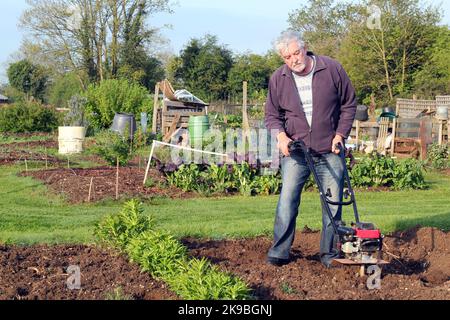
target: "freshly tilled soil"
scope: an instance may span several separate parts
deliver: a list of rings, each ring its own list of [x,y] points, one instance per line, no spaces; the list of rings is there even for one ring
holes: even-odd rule
[[[325,268],[320,262],[318,257],[320,233],[306,228],[301,232],[297,232],[292,251],[292,262],[279,268],[266,263],[266,254],[271,244],[271,239],[267,237],[229,240],[211,240],[188,238],[182,240],[193,257],[205,257],[222,270],[239,276],[252,288],[254,299],[285,300],[319,300],[326,299],[413,300],[418,299],[433,300],[437,299],[450,300],[450,255],[448,247],[450,243],[450,234],[434,228],[417,228],[402,232],[398,232],[385,236],[384,259],[391,263],[382,268],[381,285],[379,289],[369,290],[367,284],[369,276],[360,277],[358,266],[340,266],[330,269]],[[128,262],[124,256],[92,246],[74,245],[61,245],[53,246],[41,245],[25,247],[0,245],[0,299],[104,299],[116,289],[121,288],[124,295],[131,299],[179,299],[174,293],[170,292],[164,283],[154,280],[146,273],[141,273],[138,266]],[[79,266],[81,273],[81,290],[71,290],[67,288],[68,270],[69,265]]]

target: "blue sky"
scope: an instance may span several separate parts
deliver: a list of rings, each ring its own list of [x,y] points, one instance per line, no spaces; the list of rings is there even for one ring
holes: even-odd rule
[[[220,43],[228,45],[228,48],[236,52],[250,51],[262,54],[271,48],[271,43],[281,31],[288,27],[287,20],[289,13],[306,1],[290,0],[269,1],[265,0],[170,0],[179,3],[172,8],[176,11],[172,14],[159,13],[150,19],[150,25],[158,27],[168,24],[172,25],[172,29],[164,28],[161,33],[170,40],[169,49],[177,54],[191,38],[198,38],[203,36],[207,33],[217,35]],[[6,82],[5,72],[10,56],[19,49],[23,34],[17,27],[18,20],[22,12],[27,6],[25,0],[1,0],[0,11],[1,15],[0,24],[1,35],[0,58],[0,82]],[[437,1],[428,1],[428,3],[442,3],[445,17],[443,23],[450,25],[450,0],[441,0]]]

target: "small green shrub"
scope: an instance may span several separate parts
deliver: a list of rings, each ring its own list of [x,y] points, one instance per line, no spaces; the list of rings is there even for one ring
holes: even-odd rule
[[[112,247],[117,247],[123,251],[131,240],[137,237],[145,231],[152,229],[154,225],[153,217],[144,215],[142,208],[137,200],[133,200],[126,202],[122,210],[118,214],[106,216],[95,228],[94,233],[100,241]]]
[[[429,146],[427,154],[427,163],[433,167],[431,168],[438,169],[446,169],[448,166],[449,158],[449,154],[448,145],[444,144],[440,146],[437,143],[433,143],[433,144]]]
[[[18,103],[0,108],[0,132],[24,133],[25,132],[52,132],[58,127],[59,121],[59,116],[54,108],[44,106],[37,102],[18,102]]]
[[[119,165],[124,166],[128,163],[132,155],[130,151],[130,144],[127,138],[122,137],[120,134],[107,130],[105,130],[96,135],[96,141],[95,145],[91,147],[91,151],[101,157],[111,165],[115,166],[117,162],[117,158],[119,161]]]
[[[86,108],[86,113],[89,123],[97,130],[109,128],[113,121],[116,112],[124,112],[136,115],[136,121],[140,122],[140,113],[146,111],[150,116],[152,113],[152,105],[151,100],[146,88],[134,83],[128,81],[124,79],[111,79],[104,81],[97,85],[95,84],[91,85],[85,93],[87,99]]]

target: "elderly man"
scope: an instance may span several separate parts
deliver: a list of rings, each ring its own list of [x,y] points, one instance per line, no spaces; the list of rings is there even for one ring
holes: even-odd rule
[[[296,223],[300,202],[302,189],[310,174],[304,155],[300,154],[290,154],[288,146],[291,140],[302,140],[312,153],[315,166],[322,183],[332,201],[342,201],[343,187],[343,165],[337,144],[343,145],[351,130],[357,106],[354,89],[348,76],[341,65],[336,60],[309,52],[299,33],[290,30],[281,34],[276,43],[276,49],[284,61],[284,65],[274,72],[270,80],[268,96],[265,107],[265,123],[267,128],[278,130],[277,141],[281,154],[282,188],[276,211],[273,244],[268,253],[267,261],[271,264],[279,266],[290,262],[290,249],[294,240]],[[333,228],[325,209],[322,206],[322,231],[320,245],[320,258],[325,267],[330,267],[332,260],[338,256]],[[341,220],[341,207],[336,205],[331,208],[335,221]]]

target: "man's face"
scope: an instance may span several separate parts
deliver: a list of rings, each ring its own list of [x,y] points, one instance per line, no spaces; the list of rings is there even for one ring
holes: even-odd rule
[[[299,45],[296,41],[292,41],[288,46],[288,47],[284,49],[280,52],[283,59],[285,63],[293,72],[298,73],[302,73],[306,67],[307,51],[306,47],[302,48]]]

